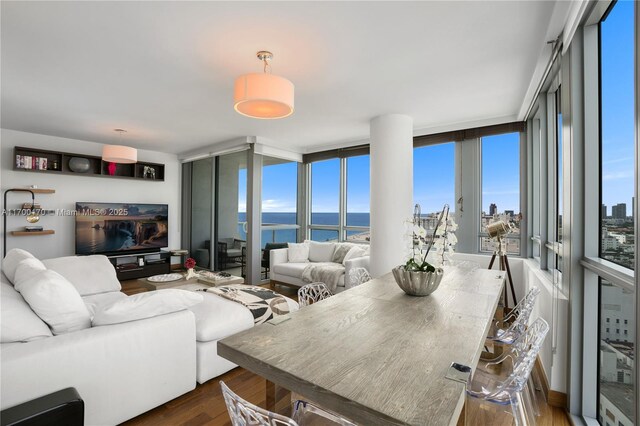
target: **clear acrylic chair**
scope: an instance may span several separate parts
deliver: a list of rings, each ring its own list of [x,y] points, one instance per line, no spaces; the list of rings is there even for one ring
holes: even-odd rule
[[[509,406],[516,426],[523,425],[535,425],[536,421],[534,413],[535,409],[531,396],[531,390],[528,384],[536,359],[549,329],[547,322],[543,319],[539,318],[510,346],[508,350],[497,359],[488,364],[496,365],[510,360],[512,367],[509,375],[505,378],[489,373],[481,369],[476,369],[472,379],[467,384],[467,396],[472,399],[476,399],[503,406]],[[466,409],[466,423],[469,424],[471,409]]]
[[[292,418],[263,409],[243,399],[233,392],[224,382],[220,381],[220,384],[229,415],[233,426],[303,426],[312,422],[324,425],[355,426],[355,424],[337,415],[324,410],[308,402],[299,400],[294,402],[294,409],[292,414]]]
[[[330,297],[334,295],[327,287],[323,282],[319,282],[303,285],[298,291],[298,300],[300,307],[307,306]]]
[[[369,281],[372,279],[366,268],[361,267],[350,269],[348,278],[349,284],[348,288],[354,287]]]
[[[496,342],[507,344],[511,344],[526,331],[529,321],[530,316],[535,305],[536,298],[540,292],[539,288],[534,285],[529,291],[525,297],[512,309],[506,317],[495,322],[487,339]]]

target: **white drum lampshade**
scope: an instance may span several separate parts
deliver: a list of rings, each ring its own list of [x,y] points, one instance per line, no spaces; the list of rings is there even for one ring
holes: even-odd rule
[[[124,164],[131,164],[137,162],[137,149],[129,147],[120,145],[104,145],[102,153],[102,160],[106,162],[110,162]]]
[[[252,73],[240,76],[236,79],[234,89],[234,107],[237,112],[243,115],[254,118],[263,119],[275,119],[287,117],[293,113],[294,109],[294,86],[292,82],[282,77],[271,74]]]

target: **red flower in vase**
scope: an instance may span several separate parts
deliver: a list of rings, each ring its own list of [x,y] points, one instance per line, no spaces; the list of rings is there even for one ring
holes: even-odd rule
[[[196,265],[196,261],[192,258],[187,258],[184,264],[185,268],[190,269],[194,268]]]

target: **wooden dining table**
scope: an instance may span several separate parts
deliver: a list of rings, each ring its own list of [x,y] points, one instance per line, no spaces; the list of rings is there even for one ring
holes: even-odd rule
[[[219,355],[325,408],[362,425],[394,424],[435,425],[455,424],[462,410],[465,398],[465,384],[445,378],[452,362],[456,362],[475,369],[504,287],[505,272],[478,268],[467,265],[447,267],[439,288],[427,297],[408,296],[397,286],[391,273],[286,315],[286,320],[278,323],[265,323],[217,342]]]

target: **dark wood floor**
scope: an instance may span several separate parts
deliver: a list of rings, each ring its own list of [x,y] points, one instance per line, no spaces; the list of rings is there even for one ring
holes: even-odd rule
[[[224,426],[231,425],[218,381],[223,381],[233,390],[243,398],[261,407],[266,407],[266,380],[242,368],[237,368],[202,385],[198,385],[196,389],[124,423],[128,426],[147,426],[177,425],[192,426],[209,425]],[[466,405],[470,411],[466,422],[475,425],[507,426],[513,424],[513,418],[500,407],[492,404],[481,404],[475,402]],[[570,424],[564,409],[547,405],[541,392],[537,392],[540,403],[540,415],[537,419],[538,426],[569,426]],[[123,290],[126,294],[134,294],[150,290],[137,280],[122,282]],[[290,392],[279,392],[277,405],[279,413],[287,415],[290,411]],[[284,286],[278,286],[277,291],[282,294],[297,299],[296,289]],[[460,418],[458,426],[464,425],[465,413]]]

